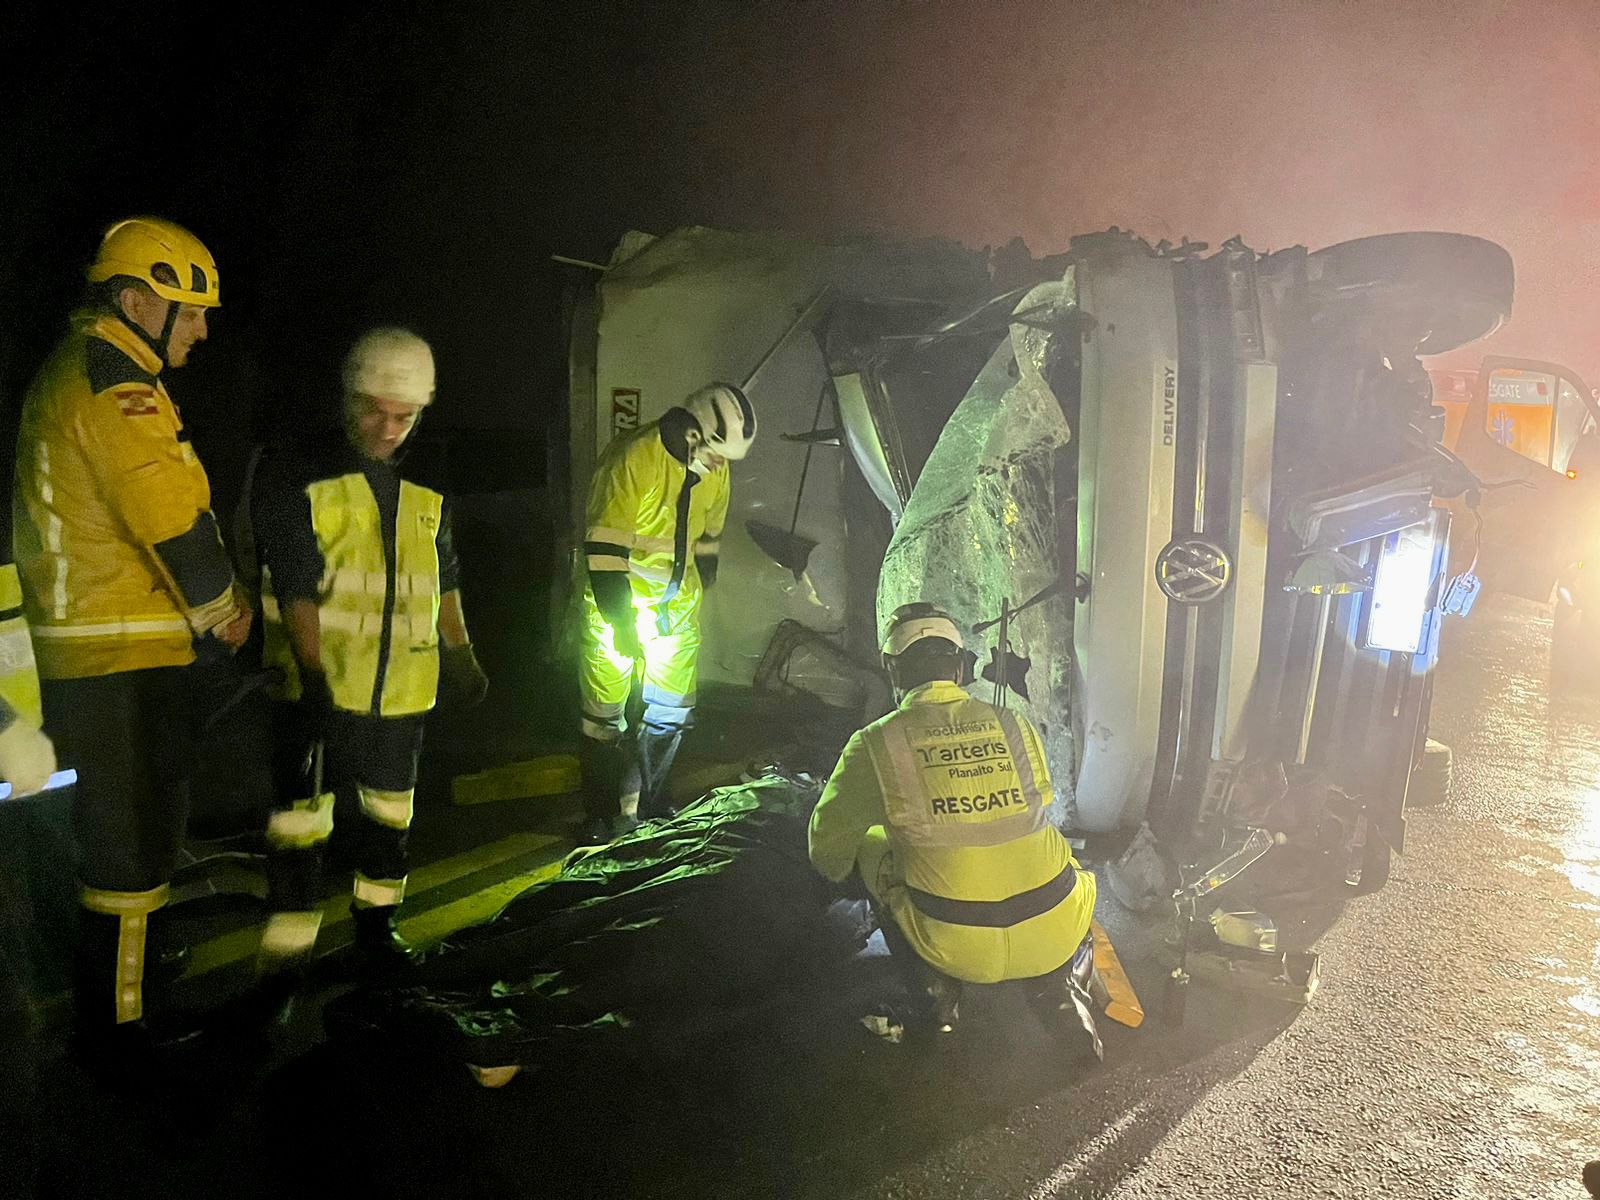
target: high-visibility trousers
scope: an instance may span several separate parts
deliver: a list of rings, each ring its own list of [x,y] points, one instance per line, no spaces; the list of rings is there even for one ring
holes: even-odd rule
[[[423,715],[388,718],[334,710],[323,729],[323,791],[314,795],[303,770],[313,740],[296,705],[280,705],[275,715],[277,754],[275,773],[283,806],[270,815],[267,830],[270,916],[260,949],[265,959],[293,959],[311,953],[320,924],[325,849],[334,832],[336,806],[346,808],[350,823],[341,822],[355,869],[352,896],[353,908],[396,907],[404,901],[408,870],[407,846],[424,726]]]
[[[700,644],[698,604],[683,604],[681,595],[670,613],[669,633],[661,633],[655,608],[636,605],[636,628],[644,653],[642,669],[643,730],[661,734],[681,732],[690,726],[695,702],[697,663]],[[616,650],[612,627],[601,614],[590,592],[585,594],[585,641],[580,676],[583,735],[598,742],[619,741],[625,729],[625,712],[636,667],[634,661]]]
[[[1072,958],[1091,927],[1096,896],[1095,876],[1080,868],[1070,896],[1047,911],[1011,926],[995,928],[957,924],[932,918],[918,911],[905,885],[903,871],[884,826],[872,826],[864,836],[857,857],[857,868],[876,906],[889,912],[904,938],[926,963],[943,974],[969,983],[989,983],[1042,976],[1057,970]]]
[[[154,914],[164,907],[186,828],[198,725],[198,669],[192,666],[151,668],[76,679],[43,681],[45,731],[53,737],[59,760],[80,773],[71,803],[82,911],[75,975],[75,1001],[80,1022],[86,1029],[138,1020],[144,1015],[146,935]]]

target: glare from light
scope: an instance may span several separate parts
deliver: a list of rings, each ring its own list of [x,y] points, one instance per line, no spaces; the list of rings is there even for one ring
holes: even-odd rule
[[[1386,538],[1378,562],[1372,596],[1372,610],[1368,628],[1367,645],[1371,648],[1409,653],[1416,652],[1420,643],[1432,580],[1435,548],[1431,524],[1424,522],[1397,531]]]

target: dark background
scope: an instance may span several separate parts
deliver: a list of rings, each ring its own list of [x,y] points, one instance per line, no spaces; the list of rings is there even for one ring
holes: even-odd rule
[[[618,233],[693,223],[826,234],[938,235],[995,247],[1020,234],[1038,255],[1062,249],[1071,234],[1116,223],[1152,238],[1245,239],[1261,249],[1409,228],[1449,228],[1499,239],[1518,260],[1518,312],[1492,345],[1503,352],[1565,360],[1594,381],[1600,374],[1594,282],[1600,232],[1600,33],[1590,2],[1129,3],[899,0],[545,4],[487,2],[141,3],[13,6],[0,24],[0,412],[7,415],[60,327],[101,227],[120,216],[152,211],[191,226],[218,256],[224,305],[210,341],[171,383],[227,509],[251,440],[328,412],[338,356],[361,323],[409,322],[434,343],[440,367],[438,402],[423,430],[434,441],[471,429],[455,459],[489,466],[483,446],[508,448],[488,485],[502,487],[525,461],[531,493],[544,479],[540,437],[560,459],[563,367],[554,252],[603,260]],[[560,506],[537,499],[479,514],[486,523],[526,524],[519,570],[551,570],[537,555],[562,525]],[[480,596],[499,586],[488,563],[476,573]]]
[[[1600,24],[1590,3],[938,3],[934,2],[454,3],[201,4],[144,2],[14,6],[2,20],[0,307],[8,394],[53,337],[101,226],[128,213],[152,210],[192,226],[221,262],[225,314],[193,373],[210,373],[227,402],[190,382],[188,404],[271,421],[318,380],[316,358],[367,315],[412,321],[439,346],[442,423],[542,425],[549,398],[551,251],[602,256],[617,232],[690,222],[803,231],[949,235],[978,246],[1023,235],[1038,254],[1062,248],[1069,234],[1116,223],[1152,237],[1220,239],[1237,232],[1260,248],[1414,227],[1454,228],[1502,240],[1519,260],[1519,313],[1499,346],[1558,357],[1600,377],[1600,340],[1590,295],[1600,237]]]

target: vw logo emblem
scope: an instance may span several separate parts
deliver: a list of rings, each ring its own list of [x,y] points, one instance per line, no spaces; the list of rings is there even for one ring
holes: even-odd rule
[[[1172,601],[1186,605],[1201,604],[1214,599],[1226,589],[1231,577],[1231,563],[1227,554],[1221,547],[1200,537],[1191,536],[1174,539],[1159,553],[1155,566],[1156,580],[1162,592]]]

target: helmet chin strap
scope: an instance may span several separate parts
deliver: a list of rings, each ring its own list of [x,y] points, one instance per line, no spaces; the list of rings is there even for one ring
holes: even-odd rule
[[[180,305],[175,301],[167,301],[168,309],[160,336],[152,336],[143,325],[119,306],[119,313],[125,323],[156,353],[163,365],[167,365],[171,337]]]

